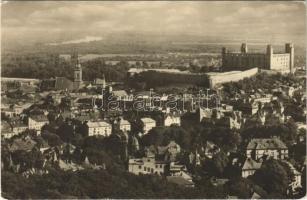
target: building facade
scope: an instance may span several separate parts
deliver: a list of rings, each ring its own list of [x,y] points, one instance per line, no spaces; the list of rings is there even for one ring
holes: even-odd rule
[[[256,160],[263,158],[265,156],[271,157],[275,159],[280,159],[282,160],[288,158],[288,149],[287,147],[280,139],[276,138],[258,138],[256,139],[252,139],[249,143],[246,150],[246,154],[248,158],[252,158]]]
[[[247,177],[252,175],[254,174],[256,170],[260,169],[262,164],[261,162],[258,162],[250,158],[247,158],[244,163],[243,165],[241,174],[243,178],[247,178]]]
[[[270,70],[278,72],[285,73],[293,72],[294,64],[294,48],[293,44],[289,43],[285,44],[285,53],[277,53],[279,54],[274,53],[272,45],[267,45],[266,53],[252,53],[248,52],[247,44],[243,43],[241,46],[241,52],[228,52],[225,46],[222,50],[222,68],[224,71],[239,70],[245,70],[257,67],[258,68],[266,70]]]
[[[99,121],[95,122],[90,121],[86,124],[88,136],[96,136],[100,135],[105,136],[109,136],[112,132],[112,128],[111,124],[108,123],[103,121]]]
[[[181,124],[181,120],[180,116],[174,115],[167,115],[164,120],[164,126],[178,125],[179,127]]]
[[[165,168],[167,163],[163,161],[158,161],[153,157],[143,157],[145,158],[137,159],[129,159],[129,172],[137,175],[142,174],[150,174],[163,175],[165,172]]]
[[[121,119],[118,124],[119,124],[119,129],[125,132],[130,131],[131,131],[131,126],[130,122],[124,119]]]
[[[156,121],[150,118],[141,118],[141,121],[143,125],[143,130],[144,134],[147,134],[152,128],[156,127]]]
[[[49,120],[48,119],[45,115],[39,115],[35,116],[32,116],[28,118],[28,128],[31,129],[35,130],[37,133],[38,134],[42,133],[41,132],[42,127],[47,124],[48,124]]]

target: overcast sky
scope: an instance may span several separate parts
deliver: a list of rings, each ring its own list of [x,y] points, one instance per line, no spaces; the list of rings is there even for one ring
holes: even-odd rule
[[[103,36],[107,34],[111,34],[128,32],[133,33],[148,33],[160,35],[166,34],[185,34],[227,36],[246,39],[260,37],[285,39],[288,40],[303,39],[306,30],[305,23],[305,5],[301,2],[242,2],[202,2],[198,1],[192,2],[169,2],[165,1],[161,2],[156,1],[152,2],[148,1],[144,2],[80,2],[76,1],[70,2],[65,2],[61,1],[55,2],[50,1],[44,2],[28,2],[15,1],[2,4],[2,32],[4,39],[9,36],[20,39],[27,36],[42,36],[53,38],[60,35],[65,36],[71,36],[72,39],[78,39],[80,32],[85,36]]]

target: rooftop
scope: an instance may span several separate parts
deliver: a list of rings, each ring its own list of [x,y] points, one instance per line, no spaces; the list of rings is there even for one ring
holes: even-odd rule
[[[194,186],[194,183],[190,181],[189,181],[184,178],[180,176],[167,176],[166,178],[168,179],[166,180],[172,183],[174,183],[178,185],[185,186]]]
[[[247,147],[247,149],[287,149],[287,147],[280,139],[276,138],[260,138],[258,139],[252,139],[249,143]]]
[[[155,123],[155,120],[154,120],[150,118],[141,118],[141,121],[144,123]]]
[[[7,132],[11,132],[11,130],[12,132],[11,127],[9,123],[5,121],[1,121],[1,131],[2,133]]]
[[[34,115],[29,118],[33,119],[35,121],[39,122],[43,122],[48,121],[48,120],[47,116],[43,115]]]
[[[116,90],[118,91],[113,91],[114,96],[119,97],[128,96],[127,92],[124,90]]]
[[[250,158],[247,158],[244,163],[243,168],[242,166],[242,170],[255,170],[260,168],[262,164],[263,163],[259,163]]]
[[[27,151],[31,151],[34,147],[36,144],[36,142],[30,138],[26,137],[27,138],[19,138],[15,139],[11,145],[10,144],[9,150],[12,152],[19,150]]]
[[[105,127],[108,126],[106,127],[112,126],[110,124],[104,121],[98,121],[94,122],[90,121],[87,123],[87,126],[91,128],[100,127]]]
[[[120,125],[130,125],[130,122],[124,119],[121,119],[119,122]]]

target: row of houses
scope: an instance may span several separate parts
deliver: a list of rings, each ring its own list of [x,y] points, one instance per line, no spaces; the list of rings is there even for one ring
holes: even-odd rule
[[[33,115],[28,117],[28,124],[22,123],[20,120],[16,122],[11,122],[10,124],[6,122],[2,122],[2,136],[5,138],[10,138],[15,135],[17,135],[22,132],[28,129],[35,130],[37,134],[41,134],[42,127],[49,123],[49,121],[46,115]],[[99,119],[93,120],[86,118],[86,120],[82,120],[79,115],[75,118],[80,120],[86,122],[87,132],[89,136],[101,135],[105,136],[109,136],[112,132],[112,124],[104,120]],[[153,128],[157,126],[156,122],[154,119],[147,117],[139,119],[142,124],[144,134],[146,134]],[[126,120],[121,117],[114,121],[114,125],[120,130],[126,132],[131,131],[131,123],[127,120]],[[180,117],[167,116],[164,121],[165,125],[168,126],[175,124],[180,125]]]

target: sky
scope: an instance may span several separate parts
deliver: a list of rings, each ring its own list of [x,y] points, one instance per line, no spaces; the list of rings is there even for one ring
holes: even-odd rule
[[[76,41],[84,37],[91,38],[103,38],[107,35],[127,33],[164,36],[181,35],[190,34],[188,35],[240,38],[247,40],[252,39],[262,38],[278,40],[294,40],[304,42],[306,30],[305,21],[306,23],[305,4],[302,2],[286,2],[254,1],[231,2],[219,1],[214,2],[204,1],[182,1],[178,2],[158,1],[138,1],[132,2],[126,1],[122,2],[94,1],[90,2],[74,1],[13,1],[11,2],[2,2],[1,8],[2,36],[3,40],[26,40],[33,41],[42,39],[54,42],[64,38],[70,40]]]

